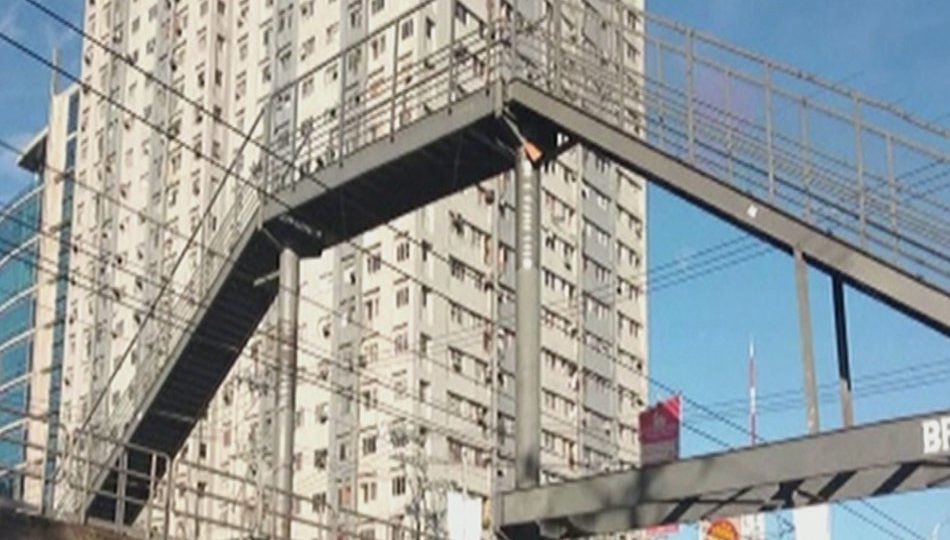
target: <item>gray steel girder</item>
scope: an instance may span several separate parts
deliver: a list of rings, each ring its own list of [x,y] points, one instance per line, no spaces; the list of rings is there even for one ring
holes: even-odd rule
[[[547,534],[558,536],[579,536],[617,532],[667,523],[690,522],[714,516],[731,516],[854,498],[875,496],[950,485],[950,410],[937,412],[741,449],[706,455],[665,464],[506,493],[501,502],[502,526],[513,529],[537,522]]]
[[[813,226],[678,160],[668,156],[631,134],[620,131],[597,118],[524,82],[515,81],[510,84],[508,94],[513,102],[554,123],[561,129],[590,145],[600,149],[612,159],[683,198],[723,218],[739,227],[788,252],[798,247],[809,262],[832,273],[841,275],[849,284],[886,303],[946,335],[950,334],[950,295],[945,291],[921,280],[827,232]]]

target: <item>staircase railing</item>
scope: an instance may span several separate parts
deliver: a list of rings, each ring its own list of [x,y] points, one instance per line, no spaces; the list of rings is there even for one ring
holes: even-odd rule
[[[198,221],[198,237],[205,240],[187,248],[198,263],[194,272],[176,267],[165,295],[159,300],[153,319],[160,327],[160,338],[145,349],[149,352],[122,371],[116,368],[95,408],[87,413],[89,418],[108,402],[108,425],[97,427],[110,436],[95,438],[84,445],[86,462],[109,463],[122,455],[121,446],[114,441],[126,440],[148,404],[144,402],[169,366],[174,346],[196,328],[199,310],[210,305],[210,285],[234,263],[235,249],[248,228],[259,226],[257,214],[264,200],[273,199],[280,203],[277,192],[298,182],[320,182],[321,169],[335,164],[368,145],[384,139],[432,113],[450,107],[469,94],[482,91],[498,81],[503,44],[501,26],[494,24],[473,24],[454,29],[451,43],[412,59],[401,57],[398,50],[402,25],[411,15],[403,15],[316,66],[260,102],[270,114],[263,134],[254,136],[254,151],[247,156],[259,155],[259,160],[248,164],[248,174],[238,170],[224,179],[232,183],[230,190],[220,186],[229,207],[216,219]],[[354,87],[345,81],[351,58],[373,58],[374,36],[381,36],[395,48],[382,73]],[[323,91],[332,98],[303,100],[316,82],[332,79],[330,73],[336,73],[337,90]],[[75,490],[81,498],[98,493],[104,467],[86,480],[85,489]],[[314,110],[317,105],[325,107],[318,112]],[[420,3],[423,7],[437,0]]]

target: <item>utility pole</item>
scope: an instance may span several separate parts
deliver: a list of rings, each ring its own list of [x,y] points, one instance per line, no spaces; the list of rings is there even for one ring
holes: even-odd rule
[[[297,362],[297,340],[299,289],[299,256],[291,249],[286,247],[281,250],[279,263],[278,320],[278,357],[279,361],[277,407],[278,416],[277,459],[277,514],[281,523],[279,537],[286,540],[291,539],[291,531],[293,507],[294,442],[296,402]]]

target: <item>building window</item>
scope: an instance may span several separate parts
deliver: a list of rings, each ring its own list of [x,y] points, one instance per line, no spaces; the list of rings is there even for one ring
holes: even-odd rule
[[[377,492],[377,487],[376,482],[365,482],[360,485],[362,497],[364,503],[368,503],[376,500]],[[360,534],[360,538],[364,538],[363,534],[368,531],[362,531]],[[372,538],[371,534],[368,538]]]
[[[392,494],[395,496],[403,495],[406,491],[406,476],[397,476],[392,479]]]
[[[369,298],[364,302],[365,315],[367,322],[372,322],[379,314],[379,299],[377,295],[373,297]]]
[[[371,274],[377,272],[381,267],[381,256],[377,253],[372,253],[367,259],[367,272]]]
[[[377,437],[374,435],[366,437],[362,439],[362,453],[364,456],[368,455],[375,454],[377,450]]]
[[[414,19],[408,19],[402,23],[400,27],[400,35],[403,40],[407,39],[413,36],[414,30]]]
[[[457,373],[463,373],[464,360],[463,355],[460,351],[454,349],[450,349],[451,363],[453,371]]]
[[[326,449],[320,449],[314,451],[314,467],[319,470],[325,470],[327,463],[327,453]]]
[[[410,258],[410,245],[408,241],[402,241],[397,245],[396,252],[396,257],[397,261],[402,262]]]
[[[325,511],[327,506],[327,500],[326,493],[320,492],[322,493],[315,493],[311,499],[313,512],[321,513]]]
[[[465,265],[459,260],[454,258],[450,258],[450,268],[452,277],[460,280],[464,280],[465,272]]]
[[[396,306],[397,308],[405,306],[409,303],[409,289],[407,285],[397,290],[396,295]]]
[[[408,351],[409,347],[408,332],[404,329],[397,331],[395,335],[394,342],[395,353],[402,353]]]

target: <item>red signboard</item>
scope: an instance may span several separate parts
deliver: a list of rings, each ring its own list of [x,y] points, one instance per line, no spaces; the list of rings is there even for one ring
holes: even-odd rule
[[[679,456],[680,408],[680,396],[675,396],[650,407],[639,414],[639,437],[641,449],[641,465],[646,466],[658,464],[676,460]],[[678,531],[678,525],[672,524],[648,528],[646,532],[649,537],[656,537],[671,534]]]
[[[676,460],[679,456],[680,408],[680,396],[675,396],[639,413],[639,432],[641,447],[641,465],[646,466]]]

